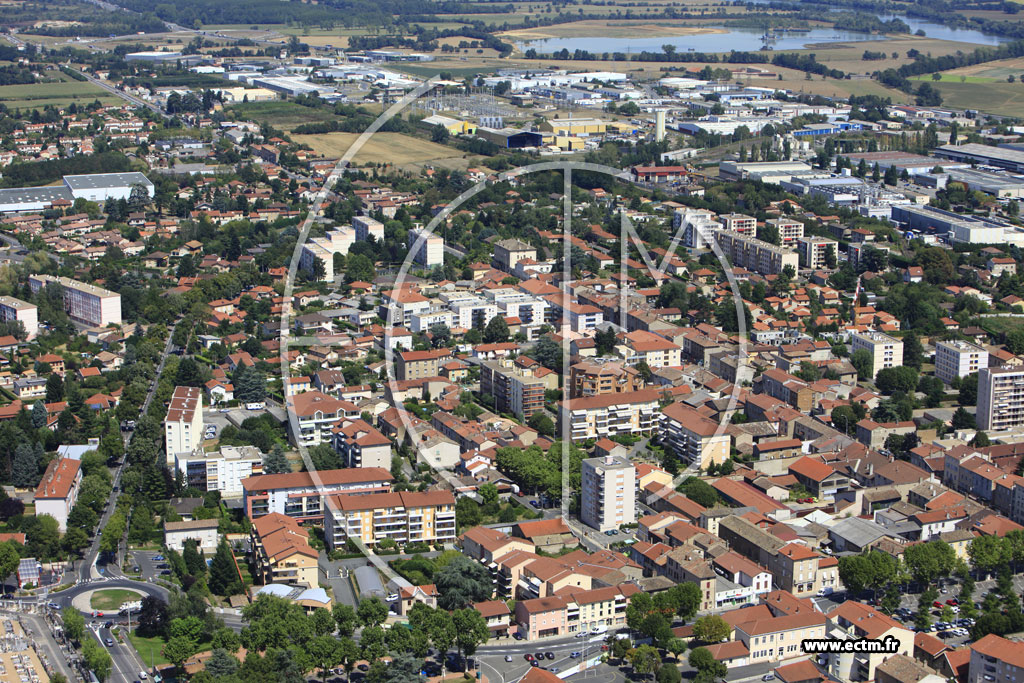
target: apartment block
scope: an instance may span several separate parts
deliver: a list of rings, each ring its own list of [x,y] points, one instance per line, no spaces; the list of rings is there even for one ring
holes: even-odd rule
[[[711,239],[714,232],[724,229],[723,224],[716,220],[716,214],[708,210],[694,209],[688,207],[684,209],[676,209],[673,218],[673,227],[677,230],[681,228],[683,232],[682,239],[683,245],[689,248],[696,249],[704,248]]]
[[[766,219],[765,226],[777,228],[782,244],[791,244],[804,237],[804,224],[800,222],[784,218]]]
[[[584,523],[602,532],[612,529],[618,529],[621,525],[634,523],[636,519],[636,468],[626,457],[609,455],[604,457],[584,459],[582,463],[580,517]]]
[[[865,349],[871,354],[873,361],[872,380],[880,370],[890,368],[903,366],[903,342],[880,332],[873,331],[851,334],[851,354],[860,349]]]
[[[465,329],[476,328],[482,328],[494,317],[499,314],[499,308],[497,304],[484,298],[463,292],[459,292],[454,296],[448,296],[442,295],[441,299],[446,302],[452,314],[452,326]]]
[[[764,567],[773,575],[775,586],[798,597],[812,597],[825,585],[819,569],[824,558],[806,546],[796,542],[788,543],[768,533],[746,519],[732,515],[719,520],[717,535],[739,554]],[[832,568],[829,573],[831,579]]]
[[[435,234],[429,234],[425,229],[415,228],[408,233],[408,246],[414,262],[428,268],[443,265],[444,261],[444,241],[442,237]]]
[[[896,652],[853,652],[831,653],[819,656],[819,661],[834,678],[846,681],[875,681],[877,667],[894,654],[899,654],[912,657],[914,653],[915,633],[873,607],[854,601],[847,601],[828,613],[829,627],[826,637],[832,640],[847,641],[880,640],[891,639],[897,643]]]
[[[381,297],[381,302],[378,308],[378,314],[381,319],[408,329],[412,326],[413,316],[425,314],[431,310],[431,304],[430,300],[414,289],[404,288],[384,292]]]
[[[620,360],[605,358],[591,358],[570,366],[570,398],[577,398],[617,393],[630,393],[643,389],[646,385],[638,370],[625,364]]]
[[[250,533],[250,551],[256,571],[254,578],[265,584],[277,583],[313,587],[318,587],[318,565],[319,553],[309,545],[308,536],[309,532],[295,520],[280,514],[272,514],[253,521]]]
[[[344,226],[328,232],[322,237],[311,237],[304,243],[300,255],[299,268],[313,274],[318,261],[323,267],[323,280],[332,281],[337,274],[334,270],[334,254],[347,255],[351,246],[356,240],[356,232],[352,227]]]
[[[535,248],[517,239],[507,239],[499,241],[494,244],[494,253],[491,264],[495,268],[507,273],[512,273],[519,260],[526,259],[536,259],[537,253]]]
[[[358,468],[277,474],[267,474],[251,477],[242,481],[243,493],[243,510],[252,521],[269,514],[276,513],[304,522],[323,522],[323,497],[336,494],[369,494],[390,492],[393,478],[388,470],[377,468]]]
[[[546,389],[554,390],[558,388],[558,373],[536,363],[525,363],[517,360],[501,359],[480,362],[480,394],[493,396],[496,411],[513,413],[521,419],[526,419],[543,409]]]
[[[804,268],[815,270],[826,268],[827,254],[831,252],[834,260],[838,258],[838,243],[834,240],[816,236],[805,236],[797,239],[797,249],[799,256],[799,263]]]
[[[948,384],[955,378],[960,378],[970,374],[978,372],[982,368],[987,368],[989,364],[989,354],[986,349],[960,340],[939,341],[935,347],[935,375]]]
[[[725,230],[742,235],[752,237],[756,236],[757,221],[754,217],[742,214],[732,214],[720,215],[718,218]]]
[[[616,346],[616,351],[624,358],[627,365],[635,366],[642,362],[646,363],[650,368],[676,367],[681,365],[682,348],[678,345],[659,335],[641,330],[625,333],[621,343]]]
[[[243,494],[242,480],[263,474],[263,455],[257,447],[251,446],[223,446],[217,453],[207,453],[199,446],[191,454],[176,453],[174,457],[176,470],[181,472],[188,486],[204,491],[219,491],[224,498],[239,497]]]
[[[456,540],[455,511],[455,499],[450,491],[428,491],[422,492],[381,493],[365,495],[335,495],[330,497],[324,517],[324,532],[328,550],[343,548],[351,537],[371,547],[388,537],[400,544],[415,542],[434,543],[452,543]]]
[[[657,389],[647,389],[635,392],[608,394],[559,402],[558,422],[560,431],[567,423],[571,440],[578,441],[614,436],[620,434],[652,434],[657,428],[660,417],[659,402],[662,392]]]
[[[36,515],[50,515],[57,521],[59,530],[63,533],[67,530],[68,515],[76,503],[82,478],[81,464],[78,459],[60,458],[51,461],[35,491],[34,499]]]
[[[741,267],[762,275],[771,275],[780,274],[788,266],[792,267],[795,272],[799,266],[798,254],[794,251],[782,248],[757,239],[729,231],[724,230],[715,233],[715,239],[732,267]]]
[[[1024,643],[1004,638],[994,634],[990,634],[969,645],[970,655],[967,683],[1016,683],[1024,679]]]
[[[306,444],[307,446],[318,445],[322,443],[331,444],[333,440],[333,431],[339,420],[346,419],[352,420],[360,418],[361,411],[354,403],[327,395],[319,391],[308,391],[288,398],[288,408],[296,415],[299,432],[289,434],[293,442]],[[289,420],[289,432],[294,427]]]
[[[562,594],[516,602],[513,627],[527,641],[535,641],[543,638],[564,636],[602,629],[617,629],[625,624],[625,613],[630,599],[639,589],[635,584],[625,583],[619,585],[589,590],[567,590]]]
[[[391,441],[371,425],[360,418],[343,420],[332,429],[333,438],[332,444],[335,451],[341,455],[346,467],[353,468],[369,467],[390,469],[392,456],[391,449]]]
[[[444,348],[421,351],[406,351],[399,354],[396,365],[396,379],[401,380],[407,380],[420,379],[439,376],[440,364],[452,358],[452,350]]]
[[[384,225],[375,219],[365,216],[356,216],[352,218],[352,225],[355,231],[356,240],[361,241],[366,241],[371,236],[378,242],[383,241],[384,237]]]
[[[1005,366],[994,368],[983,368],[979,371],[976,422],[979,429],[987,431],[999,431],[1024,425],[1024,367]]]
[[[719,425],[689,406],[677,402],[666,406],[661,412],[659,427],[660,441],[673,451],[684,463],[697,465],[700,469],[705,470],[712,464],[718,465],[730,457],[730,437],[723,429],[719,435]]]
[[[735,625],[735,639],[745,645],[750,653],[746,664],[782,661],[793,658],[806,656],[801,647],[802,641],[806,639],[824,639],[827,626],[827,619],[825,615],[817,612],[803,612],[793,614],[756,618]]]
[[[165,434],[165,448],[167,465],[173,468],[176,455],[180,453],[190,456],[196,448],[200,447],[203,439],[204,423],[203,419],[202,392],[201,388],[180,386],[175,388],[164,422]]]
[[[34,293],[47,286],[53,286],[59,288],[62,294],[65,311],[74,322],[97,327],[105,327],[109,325],[120,325],[122,321],[121,312],[121,299],[120,294],[89,284],[64,277],[55,277],[47,275],[30,275],[29,280],[30,289]]]
[[[33,340],[38,333],[38,310],[36,306],[13,297],[5,296],[0,296],[0,321],[20,321],[23,325],[27,334],[27,340]]]

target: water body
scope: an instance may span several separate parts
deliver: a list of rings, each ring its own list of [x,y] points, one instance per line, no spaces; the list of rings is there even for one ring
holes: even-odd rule
[[[569,37],[516,42],[520,50],[532,48],[543,54],[566,49],[572,52],[578,49],[598,54],[620,52],[625,53],[660,52],[663,45],[670,44],[675,46],[677,52],[703,52],[759,51],[764,43],[762,29],[733,27],[708,26],[725,32],[645,38]],[[776,32],[776,38],[772,45],[775,50],[798,50],[817,43],[840,42],[865,42],[883,40],[888,36],[850,31],[839,31],[829,28],[814,28],[809,31],[791,32]],[[936,23],[900,15],[884,15],[879,18],[886,21],[897,18],[905,22],[913,32],[923,30],[927,37],[983,45],[999,45],[1013,39],[991,35],[975,30],[955,29]]]

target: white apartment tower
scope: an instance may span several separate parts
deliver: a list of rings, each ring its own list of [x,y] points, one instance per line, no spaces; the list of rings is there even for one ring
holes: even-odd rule
[[[636,518],[636,475],[634,465],[623,456],[608,456],[582,460],[581,485],[581,520],[586,524],[602,532],[635,522]]]
[[[1017,427],[1024,425],[1024,367],[1006,367],[992,368],[984,367],[979,371],[976,422],[978,428],[986,431],[993,430],[997,431]]]
[[[872,355],[873,363],[872,380],[880,370],[890,368],[902,366],[903,362],[903,342],[887,335],[876,331],[869,331],[851,335],[851,354],[860,349],[865,349]]]
[[[73,321],[96,327],[104,327],[112,324],[118,325],[122,322],[121,313],[121,299],[120,294],[89,284],[64,277],[55,277],[47,275],[33,275],[29,277],[30,290],[34,293],[47,286],[57,286],[62,293],[65,310]]]
[[[7,296],[0,296],[0,321],[21,321],[27,334],[27,340],[33,340],[38,334],[38,310],[35,305]]]
[[[428,268],[444,264],[444,241],[442,237],[428,233],[423,228],[415,228],[408,233],[408,246],[415,262]],[[423,240],[419,241],[420,235],[424,235]]]
[[[190,456],[202,442],[204,426],[202,408],[202,390],[196,387],[178,386],[173,393],[164,422],[166,461],[169,467],[175,467],[175,456],[180,453]]]
[[[984,348],[959,340],[940,341],[936,344],[935,359],[935,375],[946,383],[951,383],[954,378],[962,377],[977,372],[982,368],[988,367],[989,353]]]

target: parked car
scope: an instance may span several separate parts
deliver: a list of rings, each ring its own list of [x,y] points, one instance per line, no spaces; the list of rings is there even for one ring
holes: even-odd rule
[[[147,673],[143,671],[142,670],[139,674],[139,678],[142,680],[146,680],[148,677]]]
[[[545,657],[549,660],[554,660],[555,656],[553,652],[550,651],[545,653]]]
[[[510,655],[505,655],[505,662],[512,662],[513,660],[512,656]]]
[[[933,601],[933,606],[938,609],[942,609],[944,607],[943,603],[939,602],[940,601],[935,601],[934,603]]]
[[[770,672],[763,675],[761,680],[764,681],[771,681],[775,680],[776,677],[775,677],[774,673]]]
[[[534,657],[531,653],[527,653],[525,654],[524,655],[524,659],[527,661],[533,661]]]
[[[588,636],[589,635],[587,631],[580,631],[576,633],[575,637],[578,638],[583,638]]]
[[[532,667],[539,667],[540,665],[538,661],[536,660],[530,660],[530,663]]]
[[[959,605],[959,601],[955,598],[945,600],[946,604],[951,606],[955,606]]]
[[[398,600],[399,600],[399,594],[391,594],[387,596],[387,601],[390,602],[394,602]]]

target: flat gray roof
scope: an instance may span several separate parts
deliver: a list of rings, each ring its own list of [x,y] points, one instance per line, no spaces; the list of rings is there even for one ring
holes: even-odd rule
[[[63,199],[74,202],[74,198],[65,186],[49,186],[42,187],[0,189],[0,205],[42,202]]]
[[[128,172],[126,173],[113,173],[78,175],[72,175],[64,176],[64,181],[69,189],[75,190],[108,188],[129,186],[138,183],[148,187],[154,185],[140,172]]]
[[[1013,148],[996,147],[975,143],[967,143],[960,145],[944,145],[939,147],[937,151],[946,153],[973,156],[981,158],[989,158],[1012,162],[1020,164],[1024,164],[1024,151]]]

